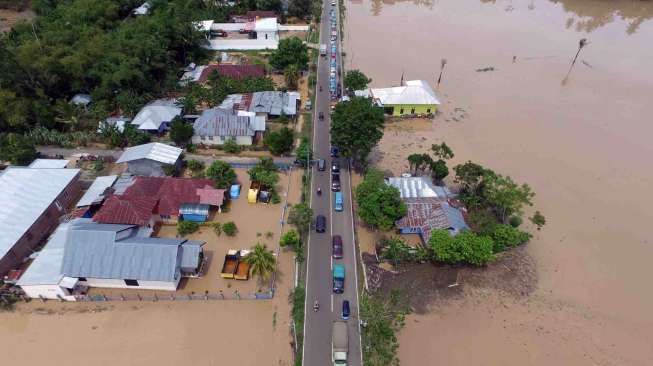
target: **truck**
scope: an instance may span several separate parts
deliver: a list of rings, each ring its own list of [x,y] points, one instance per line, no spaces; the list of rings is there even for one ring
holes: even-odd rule
[[[333,292],[339,294],[344,293],[345,273],[345,269],[344,265],[340,264],[335,264],[333,268]]]
[[[237,269],[239,258],[239,254],[237,250],[229,250],[225,256],[224,263],[221,272],[221,278],[233,279],[235,275]]]
[[[256,203],[261,186],[259,182],[256,182],[252,181],[248,192],[248,203]]]
[[[246,261],[245,258],[250,252],[249,250],[243,250],[238,251],[238,263],[237,263],[234,275],[234,279],[239,280],[249,280],[250,266]]]
[[[322,57],[326,57],[327,55],[327,45],[325,44],[321,44],[320,47],[320,54]]]
[[[343,199],[342,192],[335,192],[334,197],[334,210],[338,212],[343,211]]]
[[[334,321],[332,329],[332,361],[335,366],[347,365],[348,349],[348,340],[347,323],[342,321]]]

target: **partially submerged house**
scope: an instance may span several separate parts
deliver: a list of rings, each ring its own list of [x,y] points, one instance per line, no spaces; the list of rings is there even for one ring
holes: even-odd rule
[[[93,217],[93,221],[100,223],[115,224],[128,224],[137,225],[144,228],[144,231],[151,231],[157,222],[175,222],[181,219],[189,221],[207,221],[211,208],[216,208],[219,212],[224,200],[224,190],[214,188],[212,179],[198,179],[163,177],[134,177],[126,188],[121,188],[119,193],[117,186],[115,194],[107,198],[101,208]]]
[[[202,247],[205,242],[170,238],[155,238],[140,236],[138,227],[133,225],[107,224],[96,224],[87,219],[77,219],[62,224],[16,283],[32,298],[56,299],[74,301],[91,287],[108,288],[130,288],[175,291],[182,277],[196,277],[200,275],[205,261]]]
[[[180,80],[180,84],[184,85],[190,82],[204,83],[208,81],[210,75],[214,72],[221,76],[230,78],[236,80],[241,80],[250,77],[261,77],[265,76],[265,69],[263,65],[241,64],[211,64],[196,66],[189,65]]]
[[[177,172],[181,167],[181,155],[183,150],[179,148],[165,144],[155,142],[127,148],[115,163],[127,163],[127,170],[130,174],[145,176],[155,176],[160,177],[165,175],[163,168],[164,165],[171,165],[175,166]]]
[[[247,111],[256,113],[257,116],[264,116],[268,119],[279,117],[283,115],[289,118],[294,118],[299,107],[300,97],[299,92],[295,91],[281,92],[283,91],[264,91],[244,94],[234,94],[228,95],[218,108],[223,109],[230,109],[236,111]]]
[[[400,177],[390,177],[385,179],[386,183],[387,184],[396,188],[400,191],[400,196],[402,199],[413,198],[419,198],[428,197],[439,198],[445,200],[454,196],[446,186],[437,186],[432,183],[430,178],[418,176],[404,176]]]
[[[81,170],[60,168],[66,160],[39,159],[29,167],[10,167],[0,172],[0,277],[12,269],[17,268],[52,231],[59,222],[59,217],[66,214],[66,210],[78,197],[80,190],[79,179]],[[54,164],[58,167],[38,168],[44,164],[49,166]]]
[[[212,108],[204,111],[201,115],[194,123],[194,135],[192,139],[193,144],[214,145],[222,145],[230,139],[232,139],[239,145],[251,145],[261,139],[266,127],[265,116],[257,116],[254,112],[242,111],[236,111],[229,109]]]
[[[371,98],[376,104],[384,109],[385,114],[393,116],[412,116],[431,115],[436,113],[439,105],[441,104],[436,94],[427,81],[421,80],[409,80],[402,86],[386,88],[372,88],[355,91],[356,96]]]
[[[139,130],[155,133],[162,133],[168,130],[171,122],[174,118],[182,114],[182,108],[177,105],[176,100],[160,99],[149,103],[141,109],[131,122],[131,124],[136,125]]]

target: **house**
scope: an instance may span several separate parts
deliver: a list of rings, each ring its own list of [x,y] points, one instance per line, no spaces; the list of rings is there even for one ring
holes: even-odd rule
[[[248,111],[256,113],[257,116],[265,116],[267,119],[279,117],[283,115],[293,119],[296,115],[299,107],[300,96],[297,91],[290,91],[286,92],[278,91],[264,91],[244,94],[234,94],[228,95],[218,108],[223,109],[229,109],[241,111]]]
[[[250,77],[265,77],[265,69],[262,65],[240,64],[233,65],[231,64],[210,64],[193,67],[189,66],[180,81],[180,84],[184,85],[190,82],[204,83],[208,80],[210,75],[215,72],[222,76],[228,77],[235,80],[241,80]]]
[[[146,176],[165,176],[163,169],[163,165],[174,165],[179,172],[182,163],[180,158],[183,150],[179,148],[165,144],[155,142],[127,148],[115,163],[127,163],[127,171],[132,174]]]
[[[371,98],[376,104],[383,108],[386,115],[397,116],[432,115],[436,113],[440,102],[435,93],[426,80],[411,80],[405,82],[405,85],[387,88],[372,88],[363,90],[355,91],[355,95],[358,96]]]
[[[403,176],[401,177],[390,177],[385,179],[386,183],[387,184],[396,188],[400,191],[400,197],[403,199],[411,198],[436,197],[445,200],[454,196],[446,186],[437,186],[432,183],[430,178],[424,177]]]
[[[70,103],[74,105],[80,106],[85,108],[86,107],[92,102],[92,99],[90,95],[86,94],[76,94],[71,98]]]
[[[75,219],[61,225],[20,278],[17,283],[27,295],[33,298],[56,299],[74,301],[89,288],[114,288],[175,291],[182,277],[200,277],[205,260],[202,247],[205,242],[182,239],[164,238],[153,238],[139,235],[138,227],[130,225],[92,223],[89,219]]]
[[[261,17],[257,16],[248,22],[220,23],[196,22],[197,28],[205,32],[209,41],[204,47],[211,50],[254,50],[277,49],[280,37],[279,31],[308,31],[309,26],[285,25],[278,24],[276,17]],[[213,34],[220,34],[222,37],[213,38]],[[210,29],[206,29],[210,24]]]
[[[119,133],[123,133],[126,125],[130,123],[132,119],[128,117],[122,116],[118,116],[114,117],[109,117],[104,120],[99,122],[97,133],[101,133],[104,128],[115,127]]]
[[[27,167],[37,169],[49,168],[54,169],[61,169],[66,168],[69,163],[69,160],[57,159],[36,159]]]
[[[148,15],[150,11],[151,5],[149,2],[144,2],[143,4],[133,10],[133,14],[137,16],[141,16]]]
[[[81,199],[77,202],[76,209],[76,217],[91,217],[101,206],[104,201],[113,191],[112,187],[118,177],[117,175],[112,175],[110,176],[101,176],[96,178],[83,195]]]
[[[0,277],[10,270],[18,267],[52,231],[59,221],[59,217],[66,214],[66,210],[78,197],[80,190],[79,180],[80,174],[80,169],[47,168],[38,168],[44,164],[53,164],[52,160],[39,159],[30,167],[10,167],[0,172]],[[54,161],[59,166],[63,165],[63,161]]]
[[[228,109],[213,108],[204,111],[201,115],[194,123],[194,135],[192,139],[193,144],[216,145],[221,145],[230,139],[234,139],[238,145],[251,145],[260,140],[265,130],[266,125],[264,116],[256,116],[255,112],[239,111],[235,111]]]
[[[163,133],[168,129],[171,122],[174,118],[182,114],[182,108],[176,105],[176,100],[169,100],[162,99],[158,100],[155,100],[149,103],[141,109],[131,122],[131,124],[138,126],[139,130],[155,133]]]
[[[225,190],[213,188],[213,181],[209,179],[195,179],[164,177],[135,177],[126,188],[115,188],[115,193],[106,199],[99,211],[93,217],[93,221],[98,223],[113,224],[128,224],[141,226],[144,232],[151,231],[157,222],[175,222],[181,219],[191,221],[207,221],[211,207],[217,207],[219,212],[224,200],[224,194]]]
[[[423,197],[421,198],[411,198],[403,199],[407,206],[407,214],[401,219],[396,221],[395,224],[402,234],[419,234],[425,244],[430,238],[432,230],[439,229],[448,230],[451,235],[456,235],[461,231],[469,228],[465,222],[462,212],[448,201],[435,197]]]

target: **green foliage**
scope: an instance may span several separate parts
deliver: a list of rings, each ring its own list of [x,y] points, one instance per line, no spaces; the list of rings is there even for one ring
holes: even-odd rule
[[[484,180],[486,178],[495,174],[494,172],[468,160],[466,163],[457,165],[454,167],[455,175],[455,181],[462,185],[463,190],[473,193],[477,192]]]
[[[282,235],[279,244],[282,247],[288,247],[292,249],[296,254],[296,260],[301,263],[304,259],[304,246],[299,233],[295,230],[291,229]]]
[[[365,292],[360,296],[360,316],[365,325],[361,330],[361,339],[362,343],[361,348],[366,366],[376,366],[399,365],[399,360],[396,355],[399,345],[396,334],[400,331],[404,324],[406,314],[408,313],[407,302],[397,290],[392,290],[389,295],[381,295],[383,294],[372,295]]]
[[[104,170],[105,166],[104,162],[101,160],[94,160],[92,164],[92,168],[94,172],[98,173]]]
[[[353,158],[356,162],[364,164],[373,147],[379,142],[383,135],[384,121],[383,109],[373,104],[370,99],[356,97],[348,101],[337,104],[331,119],[331,140],[333,145],[338,146],[343,157]]]
[[[296,227],[299,233],[303,236],[307,234],[310,228],[311,223],[313,219],[313,211],[307,203],[302,202],[294,205],[290,207],[288,218],[288,222]]]
[[[264,144],[269,148],[270,152],[274,155],[281,155],[286,154],[292,151],[294,136],[293,131],[286,127],[284,127],[278,131],[269,132],[264,138]]]
[[[292,308],[291,312],[293,321],[295,326],[296,334],[297,339],[300,351],[301,352],[303,340],[304,315],[305,305],[305,289],[304,285],[301,281],[295,288],[292,293]],[[298,355],[299,361],[299,366],[301,366],[301,355]]]
[[[452,264],[461,264],[465,263],[479,266],[487,263],[495,259],[493,252],[493,241],[488,237],[478,235],[470,231],[464,231],[452,238],[448,231],[439,229],[432,231],[429,241],[429,245],[434,255],[434,260]]]
[[[28,137],[18,134],[10,133],[8,134],[0,134],[0,161],[9,161],[14,165],[27,165],[37,158],[38,154],[32,141]]]
[[[234,137],[231,137],[227,138],[223,145],[223,150],[228,153],[231,154],[237,154],[241,152],[241,146],[237,144],[236,140]]]
[[[537,226],[537,230],[541,230],[542,227],[546,224],[546,220],[543,214],[542,214],[538,211],[536,211],[533,216],[529,218],[532,223]]]
[[[497,224],[493,229],[490,235],[493,241],[493,251],[496,253],[503,251],[509,248],[515,247],[528,241],[531,236],[527,233],[519,230],[509,225],[503,224]]]
[[[281,199],[276,189],[272,189],[270,195],[270,202],[273,204],[277,204],[281,203]]]
[[[252,275],[258,276],[260,280],[268,279],[270,274],[274,271],[276,259],[272,251],[267,249],[266,245],[259,243],[257,243],[252,249],[250,253],[244,258],[245,262],[250,265]]]
[[[189,159],[186,163],[187,168],[194,172],[203,170],[205,167],[205,166],[204,162],[198,160],[191,159],[190,161]]]
[[[449,170],[447,166],[445,161],[441,159],[434,161],[430,162],[431,175],[433,179],[439,182],[440,182],[449,175]]]
[[[432,150],[435,156],[439,159],[448,160],[453,158],[454,156],[453,150],[444,142],[440,143],[442,144],[432,144],[431,150]]]
[[[146,132],[138,130],[136,126],[131,124],[126,124],[124,128],[123,135],[123,139],[126,141],[120,146],[133,146],[145,144],[150,142],[151,138],[150,134]]]
[[[389,230],[394,226],[394,222],[404,216],[407,211],[406,204],[401,200],[399,190],[385,184],[382,172],[376,169],[370,169],[366,174],[362,183],[356,189],[356,197],[358,208],[358,214],[363,221],[367,224],[385,230]]]
[[[397,266],[399,262],[410,260],[412,257],[412,249],[404,240],[399,237],[395,237],[384,240],[382,244],[381,257],[392,262],[395,267]]]
[[[171,140],[178,146],[186,146],[190,142],[192,137],[194,133],[193,125],[186,123],[179,117],[175,117],[171,123],[169,132]]]
[[[290,37],[292,38],[281,39],[279,42],[278,49],[271,53],[269,60],[272,67],[277,70],[285,70],[288,65],[296,65],[298,70],[303,70],[307,69],[309,59],[307,46],[303,43],[301,39],[297,37]]]
[[[467,217],[466,221],[473,231],[477,233],[477,234],[486,235],[492,232],[494,228],[498,223],[496,216],[488,210],[480,209],[482,210],[474,210],[470,211]]]
[[[177,234],[181,236],[185,236],[189,234],[193,233],[199,230],[199,225],[197,222],[189,221],[184,221],[180,220],[177,224]]]
[[[516,228],[520,226],[523,222],[523,219],[519,216],[511,216],[509,219],[509,223],[512,227]]]
[[[274,91],[275,89],[273,80],[268,77],[248,77],[238,80],[222,75],[215,71],[209,75],[207,87],[192,83],[188,84],[184,89],[187,98],[193,98],[186,103],[190,104],[194,102],[198,104],[207,104],[210,108],[218,105],[224,100],[227,95],[239,93],[249,93],[263,91]]]
[[[276,185],[279,179],[276,166],[274,164],[272,158],[266,157],[262,157],[256,165],[248,170],[248,173],[252,181],[261,183],[264,187],[272,188]]]
[[[409,169],[413,172],[417,173],[421,171],[425,171],[426,169],[431,167],[433,160],[429,154],[419,154],[415,153],[408,156],[407,159],[409,163]]]
[[[504,177],[500,175],[492,175],[487,181],[484,193],[484,196],[489,205],[494,208],[500,221],[505,223],[509,217],[513,215],[517,215],[521,216],[523,206],[526,205],[532,206],[532,198],[536,195],[527,184],[518,184],[509,177]]]
[[[288,89],[296,89],[300,75],[299,74],[298,66],[295,64],[289,64],[284,70],[284,74],[285,84]]]
[[[80,146],[86,146],[88,143],[97,139],[95,134],[84,131],[67,132],[66,133],[51,129],[50,130],[44,127],[39,126],[26,133],[26,136],[30,138],[35,145],[51,145],[69,148]]]
[[[350,93],[356,90],[361,90],[367,88],[367,85],[372,82],[372,79],[367,77],[364,73],[359,70],[355,69],[346,72],[344,79],[344,83],[345,87]]]
[[[221,236],[222,232],[223,232],[222,225],[220,222],[213,222],[211,226],[214,231],[215,232],[217,236]]]
[[[296,150],[295,154],[300,163],[302,167],[306,167],[307,160],[310,161],[313,159],[313,154],[310,143],[307,137],[302,137],[299,145]]]
[[[236,235],[238,231],[237,227],[235,223],[230,221],[231,222],[227,222],[222,225],[222,232],[223,232],[228,236],[232,237]]]
[[[290,0],[288,7],[288,15],[293,16],[300,18],[305,18],[311,13],[312,1],[310,0]]]
[[[168,176],[174,176],[177,174],[177,170],[175,165],[171,164],[164,164],[163,166],[162,164],[162,169],[165,175]]]
[[[211,165],[206,171],[206,175],[209,179],[213,180],[215,188],[226,189],[230,188],[231,184],[236,180],[236,174],[232,168],[229,164],[223,161],[215,160]]]

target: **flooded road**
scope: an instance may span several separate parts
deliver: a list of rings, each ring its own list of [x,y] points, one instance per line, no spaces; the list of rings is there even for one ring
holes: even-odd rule
[[[401,79],[427,79],[434,88],[443,58],[447,60],[440,86],[436,89],[443,105],[433,123],[409,128],[389,128],[374,157],[382,168],[399,173],[407,170],[406,155],[426,150],[433,142],[446,141],[456,152],[455,162],[472,160],[531,185],[537,193],[535,204],[547,217],[547,226],[533,239],[528,249],[538,265],[539,289],[527,299],[511,299],[491,291],[477,291],[462,300],[435,307],[430,315],[411,315],[400,337],[402,365],[421,365],[426,358],[448,365],[530,365],[551,364],[596,365],[653,365],[653,314],[653,293],[649,285],[653,272],[653,238],[648,228],[653,220],[653,119],[648,109],[653,103],[653,1],[536,0],[506,1],[446,0],[434,1],[348,1],[345,39],[346,67],[360,69],[373,79],[372,87],[398,85]],[[571,72],[570,65],[582,37],[588,40]],[[476,70],[494,68],[484,73]]]

